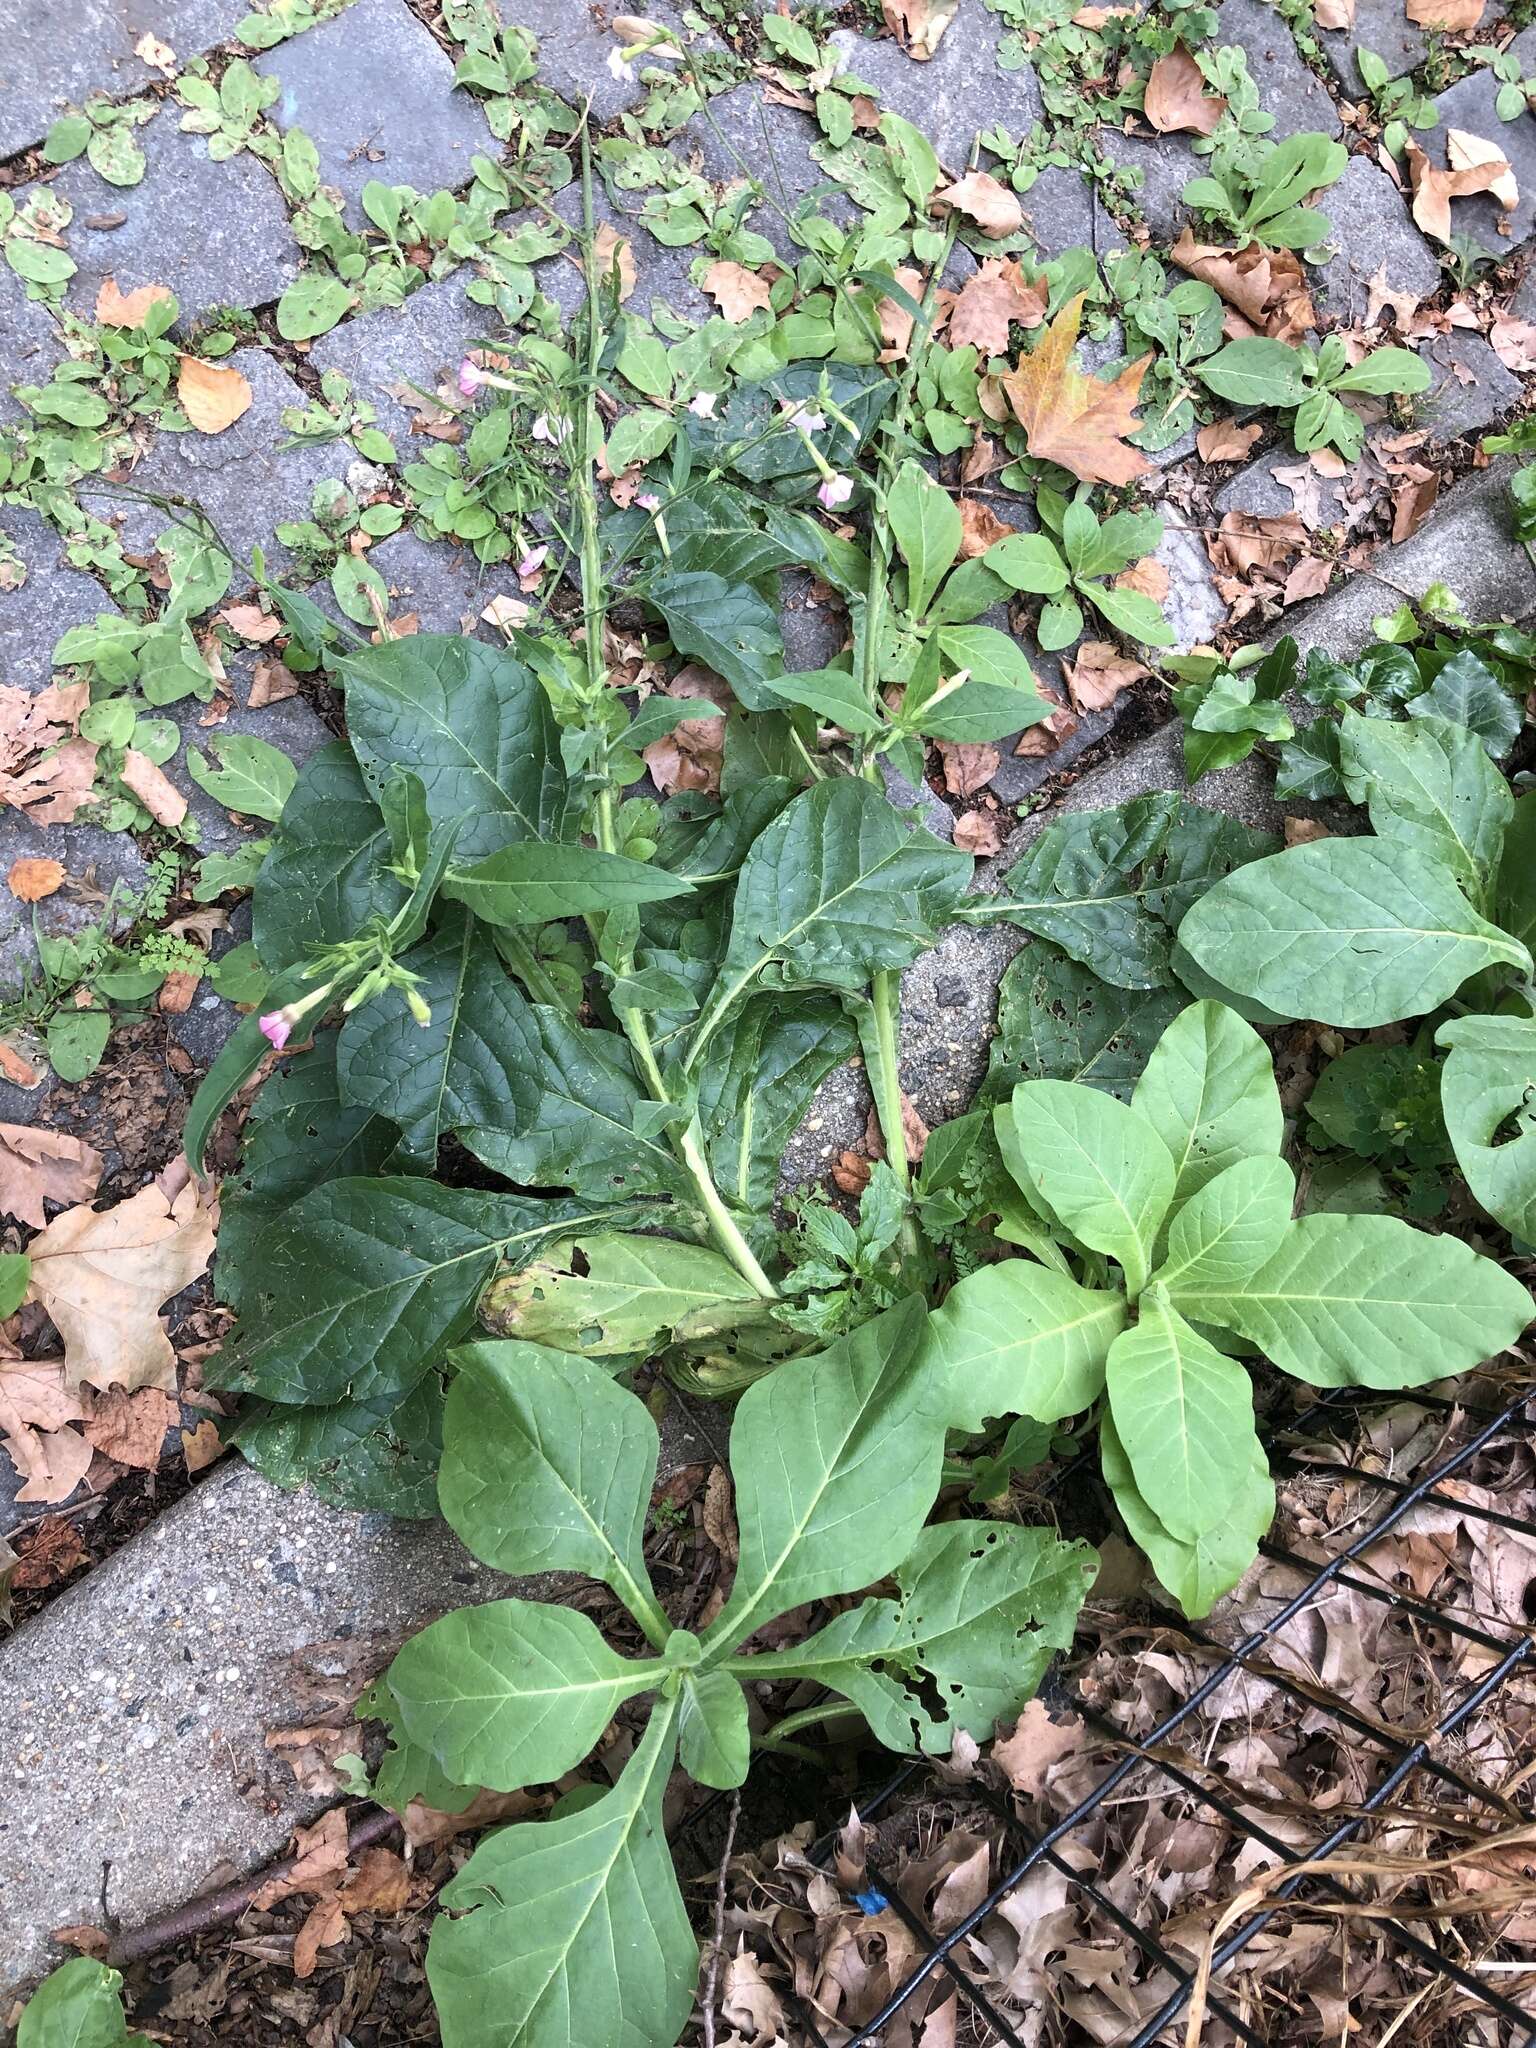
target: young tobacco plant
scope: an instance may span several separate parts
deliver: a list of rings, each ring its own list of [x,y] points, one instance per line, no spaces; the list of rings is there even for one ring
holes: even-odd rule
[[[1327,336],[1317,349],[1262,337],[1234,340],[1194,367],[1194,375],[1211,390],[1234,405],[1290,411],[1292,440],[1299,453],[1331,445],[1348,461],[1358,460],[1363,444],[1364,423],[1358,413],[1341,401],[1344,394],[1416,396],[1429,388],[1429,366],[1410,350],[1392,346],[1381,347],[1358,363],[1352,365],[1338,336]]]
[[[76,1957],[53,1971],[28,2001],[18,2023],[16,2048],[152,2048],[148,2036],[127,2029],[121,1997],[122,1977],[118,1972],[86,1957]]]
[[[438,1804],[463,1804],[468,1786],[510,1791],[551,1782],[581,1764],[625,1702],[651,1697],[646,1731],[612,1787],[569,1794],[546,1820],[503,1827],[485,1838],[445,1892],[426,1967],[448,2048],[515,2040],[532,2048],[675,2043],[693,2008],[699,1953],[666,1845],[661,1802],[675,1761],[700,1785],[734,1789],[746,1780],[754,1741],[748,1687],[791,1679],[824,1687],[853,1704],[882,1743],[897,1752],[945,1754],[961,1730],[981,1739],[1032,1696],[1054,1648],[1066,1645],[1098,1562],[1087,1546],[1011,1525],[962,1521],[924,1527],[941,1480],[947,1393],[924,1345],[925,1305],[914,1297],[821,1353],[781,1366],[741,1398],[730,1432],[741,1548],[730,1598],[702,1635],[671,1627],[648,1576],[641,1544],[657,1466],[658,1434],[645,1405],[592,1363],[526,1343],[480,1343],[461,1350],[448,1402],[440,1490],[443,1514],[476,1555],[501,1572],[577,1571],[606,1584],[632,1616],[651,1653],[635,1659],[614,1652],[582,1612],[513,1598],[451,1613],[408,1642],[359,1710],[389,1723],[396,1745],[379,1772],[374,1795],[398,1809],[423,1790]],[[750,1639],[783,1613],[890,1579],[892,1591],[869,1596],[790,1648],[751,1652]]]
[[[1303,1017],[1355,1031],[1436,1015],[1435,1043],[1450,1050],[1441,1077],[1441,1107],[1456,1159],[1476,1200],[1522,1243],[1536,1242],[1536,1133],[1529,1110],[1536,1086],[1536,998],[1530,943],[1536,938],[1536,795],[1516,799],[1477,733],[1432,714],[1392,722],[1350,710],[1338,726],[1339,764],[1346,790],[1369,811],[1372,836],[1325,838],[1257,861],[1219,882],[1182,918],[1178,941],[1193,961],[1231,992],[1275,1017]]]
[[[1191,179],[1182,190],[1183,204],[1215,218],[1238,242],[1255,241],[1266,247],[1305,250],[1325,241],[1331,230],[1327,217],[1309,206],[1311,197],[1339,180],[1347,169],[1348,155],[1343,146],[1318,133],[1303,133],[1263,149],[1254,166],[1252,144],[1239,154],[1213,157],[1211,174]]]
[[[1531,1315],[1530,1295],[1495,1263],[1453,1238],[1423,1235],[1393,1216],[1293,1215],[1295,1177],[1280,1153],[1285,1123],[1267,1049],[1255,1030],[1226,1005],[1205,999],[1181,1011],[1161,1037],[1127,1102],[1084,1082],[1023,1081],[994,1113],[996,1139],[1019,1198],[1004,1202],[997,1233],[1027,1253],[962,1277],[930,1320],[927,1350],[934,1378],[951,1389],[951,1421],[967,1429],[1016,1413],[1048,1425],[1104,1403],[1099,1416],[1102,1469],[1130,1533],[1185,1612],[1198,1617],[1244,1573],[1275,1510],[1243,1356],[1259,1355],[1309,1385],[1413,1386],[1472,1368],[1516,1340]]]

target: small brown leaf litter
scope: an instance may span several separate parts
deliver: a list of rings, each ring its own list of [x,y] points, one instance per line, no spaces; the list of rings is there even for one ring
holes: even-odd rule
[[[22,857],[13,862],[5,880],[9,891],[19,901],[33,903],[43,900],[57,892],[66,878],[65,868],[58,860],[40,857]]]
[[[719,260],[709,266],[702,280],[702,288],[715,302],[722,316],[733,324],[742,324],[754,310],[771,308],[769,283],[757,272],[735,261]]]
[[[1155,59],[1145,85],[1143,112],[1150,125],[1160,133],[1191,133],[1210,136],[1226,111],[1226,98],[1211,91],[1194,56],[1183,43],[1178,43],[1170,53]]]
[[[958,211],[991,239],[1004,239],[1019,232],[1023,225],[1023,211],[1018,196],[989,173],[973,170],[954,183],[935,192],[929,202],[930,210],[942,216]]]
[[[242,372],[230,366],[212,364],[184,354],[179,360],[177,397],[190,424],[198,433],[211,436],[224,432],[246,413],[253,401],[252,387]]]
[[[142,326],[151,305],[174,296],[170,288],[161,284],[150,284],[138,287],[125,294],[120,289],[114,276],[108,275],[99,287],[94,308],[96,325],[103,327],[133,329]]]
[[[1048,303],[1048,286],[1044,278],[1032,283],[1025,280],[1016,258],[987,256],[955,294],[944,323],[949,347],[975,346],[983,359],[1007,352],[1011,324],[1030,331],[1043,323]]]
[[[102,1173],[102,1155],[78,1137],[37,1126],[0,1124],[0,1213],[38,1230],[46,1223],[45,1201],[61,1205],[89,1202],[94,1195]]]

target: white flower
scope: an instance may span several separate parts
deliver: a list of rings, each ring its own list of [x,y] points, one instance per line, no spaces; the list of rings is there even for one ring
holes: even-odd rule
[[[610,48],[606,61],[606,67],[609,73],[615,80],[625,83],[634,83],[635,73],[632,64],[626,62],[623,53],[618,47]]]
[[[851,478],[842,474],[833,474],[824,479],[817,491],[817,499],[825,509],[832,510],[842,506],[851,498],[854,486]]]
[[[687,409],[694,415],[700,418],[714,418],[719,396],[716,392],[699,391],[689,402]]]
[[[552,446],[559,446],[565,441],[570,431],[569,423],[559,419],[551,419],[548,415],[540,413],[532,423],[531,438],[536,441],[543,441]]]

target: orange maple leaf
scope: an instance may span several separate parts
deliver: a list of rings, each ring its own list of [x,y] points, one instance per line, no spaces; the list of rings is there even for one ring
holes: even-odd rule
[[[1141,425],[1134,415],[1140,386],[1153,357],[1149,354],[1122,372],[1113,382],[1105,382],[1080,372],[1073,360],[1086,294],[1069,301],[1046,327],[1033,352],[999,381],[1025,434],[1030,455],[1059,464],[1083,481],[1125,485],[1152,467],[1144,456],[1121,438]]]

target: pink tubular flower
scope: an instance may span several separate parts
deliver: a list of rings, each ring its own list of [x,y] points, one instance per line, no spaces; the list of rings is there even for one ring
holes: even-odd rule
[[[535,576],[547,557],[549,550],[548,544],[544,544],[532,549],[516,564],[516,573],[520,580]]]
[[[276,1050],[283,1050],[291,1034],[293,1020],[284,1009],[261,1015],[258,1020],[259,1031]]]
[[[641,492],[636,495],[635,503],[642,509],[648,513],[655,513],[660,509],[661,501],[659,495],[653,492]]]
[[[531,434],[532,440],[545,442],[552,446],[559,446],[564,442],[570,431],[569,423],[542,413],[533,420]]]
[[[475,395],[484,380],[483,372],[470,358],[466,357],[460,363],[457,377],[458,389],[467,400]]]
[[[714,418],[719,395],[715,392],[700,391],[688,402],[688,411],[699,418]]]
[[[829,511],[844,505],[851,498],[853,491],[853,481],[847,476],[839,473],[827,476],[820,485],[816,494],[820,504]]]

